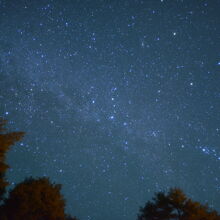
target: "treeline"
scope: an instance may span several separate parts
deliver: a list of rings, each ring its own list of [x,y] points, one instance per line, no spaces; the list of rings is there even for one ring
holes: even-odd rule
[[[76,220],[78,219],[65,213],[65,201],[61,193],[61,185],[53,183],[47,178],[44,177],[40,178],[33,178],[31,177],[27,178],[22,182],[18,184],[8,192],[6,197],[6,189],[9,184],[5,177],[6,172],[9,167],[5,160],[6,154],[12,145],[14,145],[17,141],[21,140],[24,135],[24,132],[9,132],[4,128],[6,124],[5,120],[0,119],[0,220]],[[183,220],[220,220],[220,217],[216,211],[209,208],[208,205],[203,205],[198,202],[193,201],[189,198],[179,189],[175,188],[171,188],[169,192],[167,193],[162,192],[156,193],[152,200],[146,203],[144,207],[141,207],[137,216],[137,220],[172,220],[176,219]]]

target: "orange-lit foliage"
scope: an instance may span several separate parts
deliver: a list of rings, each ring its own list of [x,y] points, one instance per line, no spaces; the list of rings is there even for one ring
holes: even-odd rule
[[[5,174],[7,170],[10,167],[6,164],[5,160],[5,157],[7,152],[10,148],[11,145],[18,141],[24,136],[24,132],[9,132],[8,134],[4,128],[6,121],[2,119],[0,119],[0,202],[3,198],[4,194],[6,190],[6,185],[7,187],[8,183],[5,178]]]
[[[155,219],[162,220],[176,219],[183,220],[220,220],[220,217],[215,210],[210,210],[208,206],[202,205],[198,202],[192,201],[191,199],[187,198],[185,194],[181,190],[177,188],[171,188],[168,194],[161,192],[155,194],[155,197],[153,197],[153,202],[147,202],[144,208],[140,208],[140,213],[138,216],[138,220],[157,220]]]
[[[9,192],[9,198],[5,200],[5,204],[3,208],[6,219],[21,220],[27,219],[30,220],[65,220],[65,202],[62,195],[60,193],[61,185],[57,184],[52,184],[48,178],[43,177],[38,179],[29,178],[22,182],[17,185],[14,189]]]

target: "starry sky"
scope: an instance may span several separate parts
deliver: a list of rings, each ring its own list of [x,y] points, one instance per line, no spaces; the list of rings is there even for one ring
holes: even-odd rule
[[[203,203],[208,202],[210,206],[219,211],[220,195],[220,27],[220,0],[44,0],[32,1],[0,0],[0,115],[9,121],[7,128],[26,132],[25,138],[13,147],[8,156],[8,163],[12,166],[7,175],[12,186],[28,176],[48,176],[51,180],[63,185],[62,191],[67,201],[67,211],[82,220],[121,219],[131,220],[135,219],[140,206],[150,199],[154,192],[176,186],[182,188],[188,196]]]

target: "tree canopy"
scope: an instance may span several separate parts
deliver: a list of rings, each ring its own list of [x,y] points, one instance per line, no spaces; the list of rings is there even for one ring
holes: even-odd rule
[[[43,177],[37,179],[29,178],[15,186],[15,188],[10,191],[9,196],[5,201],[5,204],[3,209],[7,219],[20,220],[26,219],[33,220],[47,219],[54,220],[65,220],[65,202],[63,197],[60,193],[61,185],[57,184],[50,183],[48,178]]]
[[[6,122],[5,120],[0,119],[0,200],[2,203],[0,206],[0,219],[3,220],[64,220],[76,220],[76,218],[65,214],[65,200],[60,192],[61,188],[60,184],[51,183],[49,178],[44,177],[35,179],[31,177],[26,179],[22,182],[18,184],[12,189],[10,191],[7,198],[4,198],[4,193],[5,195],[7,185],[9,184],[5,178],[5,174],[9,166],[5,163],[6,154],[12,145],[16,142],[20,140],[24,136],[24,132],[7,132],[5,128]]]
[[[35,179],[31,177],[27,178],[22,182],[17,184],[14,188],[10,190],[7,198],[4,198],[7,185],[9,184],[5,178],[5,174],[9,166],[5,163],[6,154],[12,145],[24,136],[24,132],[7,132],[4,127],[7,121],[0,119],[0,203],[0,219],[3,220],[60,220],[77,220],[76,218],[65,214],[65,201],[61,193],[61,185],[50,182],[49,178],[43,177]],[[190,199],[178,188],[171,188],[168,193],[160,192],[156,193],[152,200],[147,202],[144,207],[141,207],[138,216],[138,220],[214,220],[220,220],[220,217],[216,211],[210,209],[207,205],[203,205]]]
[[[16,141],[22,140],[20,139],[24,136],[24,132],[6,132],[6,129],[3,127],[6,125],[7,121],[2,119],[0,119],[0,200],[1,202],[3,198],[6,191],[6,187],[8,186],[8,183],[5,178],[5,174],[7,170],[9,167],[9,165],[7,165],[5,160],[6,154],[10,148],[10,146],[14,145]]]
[[[148,201],[145,206],[140,208],[140,212],[138,215],[138,220],[174,220],[219,220],[220,218],[216,211],[212,210],[206,205],[202,205],[198,202],[193,201],[184,194],[181,189],[175,188],[171,188],[169,192],[166,194],[163,192],[157,192],[153,198],[153,201]]]

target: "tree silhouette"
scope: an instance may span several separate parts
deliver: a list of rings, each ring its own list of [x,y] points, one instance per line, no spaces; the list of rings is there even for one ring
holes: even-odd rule
[[[0,200],[2,203],[0,206],[0,220],[77,220],[76,218],[65,214],[65,202],[63,197],[60,192],[61,188],[61,184],[55,184],[50,182],[48,178],[43,177],[43,178],[34,179],[31,177],[16,185],[9,193],[8,198],[4,198],[4,194],[5,194],[8,183],[5,178],[5,174],[9,166],[6,164],[5,159],[7,151],[9,150],[11,145],[18,141],[24,136],[24,132],[12,132],[8,133],[4,127],[6,125],[6,121],[0,118]]]
[[[8,183],[5,178],[5,174],[8,168],[9,168],[9,164],[8,166],[5,161],[5,157],[7,152],[10,148],[11,145],[18,141],[24,136],[24,132],[11,132],[7,133],[5,128],[3,127],[5,126],[7,121],[2,119],[0,119],[0,201],[2,201],[4,197],[5,191],[6,193],[6,188],[8,185]]]
[[[187,198],[185,194],[180,189],[176,188],[171,188],[168,194],[161,192],[155,194],[155,197],[153,197],[153,202],[147,202],[144,208],[140,207],[140,212],[138,215],[138,220],[172,220],[209,220],[219,220],[220,218],[216,211],[212,210],[206,205],[202,205],[198,202],[192,201],[191,199]]]
[[[37,179],[29,178],[25,180],[17,185],[9,193],[9,197],[5,201],[5,203],[3,207],[3,211],[7,219],[20,220],[28,219],[29,220],[64,220],[66,216],[65,215],[65,202],[63,196],[60,194],[61,186],[62,185],[50,183],[48,178],[43,177]]]

